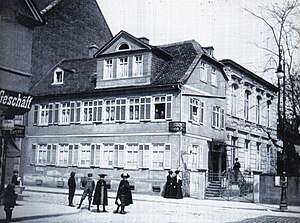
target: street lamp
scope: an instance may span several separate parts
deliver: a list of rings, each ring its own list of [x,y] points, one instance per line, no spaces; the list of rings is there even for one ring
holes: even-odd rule
[[[280,206],[280,210],[283,211],[287,210],[288,206],[287,205],[287,198],[286,194],[287,184],[287,178],[285,170],[286,170],[286,142],[285,137],[286,133],[286,110],[285,106],[286,102],[286,88],[285,83],[286,85],[285,64],[285,60],[284,51],[282,46],[280,46],[279,49],[279,62],[278,67],[276,73],[277,74],[279,91],[280,92],[280,81],[282,78],[282,87],[283,87],[282,91],[282,120],[280,111],[280,105],[278,105],[278,113],[279,117],[282,122],[282,126],[280,122],[278,126],[282,127],[282,140],[283,144],[282,155],[282,162],[283,160],[282,167],[282,171],[280,179],[281,179],[281,193]],[[279,97],[278,102],[279,103],[280,103],[280,99]],[[279,95],[280,98],[280,94]]]

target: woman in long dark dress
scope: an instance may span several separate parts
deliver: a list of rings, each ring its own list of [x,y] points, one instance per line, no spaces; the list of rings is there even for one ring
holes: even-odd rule
[[[100,178],[97,183],[94,195],[93,204],[97,205],[97,212],[100,212],[99,206],[102,205],[103,207],[103,212],[107,212],[105,208],[108,204],[107,187],[106,181],[104,179],[105,176],[108,176],[105,174],[99,174]]]
[[[167,176],[167,180],[164,187],[164,192],[163,190],[162,196],[165,198],[172,198],[172,192],[174,185],[174,180],[172,178],[173,171],[171,170],[168,171],[169,175]]]
[[[175,198],[177,199],[181,199],[183,198],[182,185],[182,181],[179,175],[179,171],[177,170],[175,171],[176,177],[176,185],[175,189],[176,187],[176,191]]]

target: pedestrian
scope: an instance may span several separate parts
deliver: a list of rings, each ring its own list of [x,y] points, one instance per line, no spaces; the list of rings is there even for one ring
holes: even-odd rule
[[[15,184],[8,184],[4,191],[3,195],[3,199],[4,209],[6,213],[6,220],[7,222],[11,221],[12,217],[12,212],[16,203],[17,196],[18,196],[15,192],[14,187],[15,189]]]
[[[105,174],[99,174],[100,179],[98,180],[94,194],[93,204],[97,205],[97,212],[100,212],[99,206],[102,205],[103,207],[103,212],[107,212],[105,208],[108,204],[107,186],[106,182],[104,179],[105,176],[108,176]]]
[[[172,190],[174,185],[173,181],[174,182],[172,178],[173,172],[174,171],[170,170],[168,172],[167,181],[166,181],[162,195],[165,198],[172,198]]]
[[[87,179],[86,185],[85,185],[82,197],[81,198],[79,205],[77,208],[78,209],[80,209],[82,204],[82,203],[86,197],[87,195],[88,197],[89,204],[88,206],[88,210],[90,210],[91,203],[92,199],[92,195],[95,187],[95,183],[93,179],[92,178],[93,174],[92,173],[88,173],[87,176],[88,176]]]
[[[235,157],[235,162],[233,167],[234,175],[234,179],[237,183],[238,179],[238,175],[240,170],[240,164],[237,157],[236,159]]]
[[[116,213],[120,212],[119,211],[120,206],[121,208],[120,214],[125,214],[125,206],[127,206],[131,204],[133,204],[132,195],[129,183],[127,179],[131,176],[127,173],[122,173],[121,176],[122,180],[120,181],[117,193],[115,204],[117,205],[117,209],[113,212]]]
[[[11,180],[11,184],[18,185],[20,185],[20,180],[18,176],[19,172],[18,170],[14,170],[13,173],[12,179]]]
[[[181,171],[177,170],[175,171],[176,177],[176,185],[175,183],[176,187],[176,193],[175,198],[177,199],[181,199],[183,198],[182,185],[182,181],[179,175],[179,172]]]
[[[70,174],[70,178],[68,180],[69,193],[68,196],[69,205],[67,206],[74,207],[76,206],[73,203],[73,199],[75,194],[76,186],[75,176],[75,172],[71,172]]]

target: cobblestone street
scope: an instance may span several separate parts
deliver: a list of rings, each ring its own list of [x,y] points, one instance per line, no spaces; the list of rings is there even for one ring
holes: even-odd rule
[[[238,202],[219,201],[209,200],[198,200],[190,198],[185,198],[180,200],[166,199],[159,197],[144,196],[148,200],[134,200],[134,204],[126,208],[127,215],[116,214],[112,213],[115,207],[112,195],[109,200],[108,213],[96,213],[94,205],[91,212],[87,210],[87,200],[84,201],[81,210],[66,206],[67,198],[67,194],[43,193],[25,191],[24,194],[26,196],[23,201],[34,204],[38,203],[43,204],[50,204],[54,207],[74,211],[74,213],[67,213],[56,216],[35,217],[22,219],[22,222],[59,222],[63,223],[72,222],[111,222],[128,222],[132,223],[149,222],[170,222],[174,223],[187,222],[236,222],[240,223],[261,222],[300,222],[300,212],[287,212],[283,213],[278,211],[271,211],[267,206]],[[75,205],[80,200],[80,196],[75,196]]]

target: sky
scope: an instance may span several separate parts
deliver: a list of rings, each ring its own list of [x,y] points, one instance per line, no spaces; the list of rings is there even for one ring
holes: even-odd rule
[[[219,60],[224,59],[230,59],[235,61],[254,73],[273,83],[277,81],[275,73],[262,74],[262,72],[267,62],[267,52],[256,46],[258,44],[265,47],[271,45],[273,40],[269,38],[266,25],[260,20],[251,15],[245,8],[254,12],[258,12],[260,6],[271,2],[275,2],[280,0],[174,0],[97,0],[100,8],[114,36],[122,29],[136,37],[146,37],[150,40],[150,44],[154,46],[194,39],[202,46],[214,46],[214,57]]]

